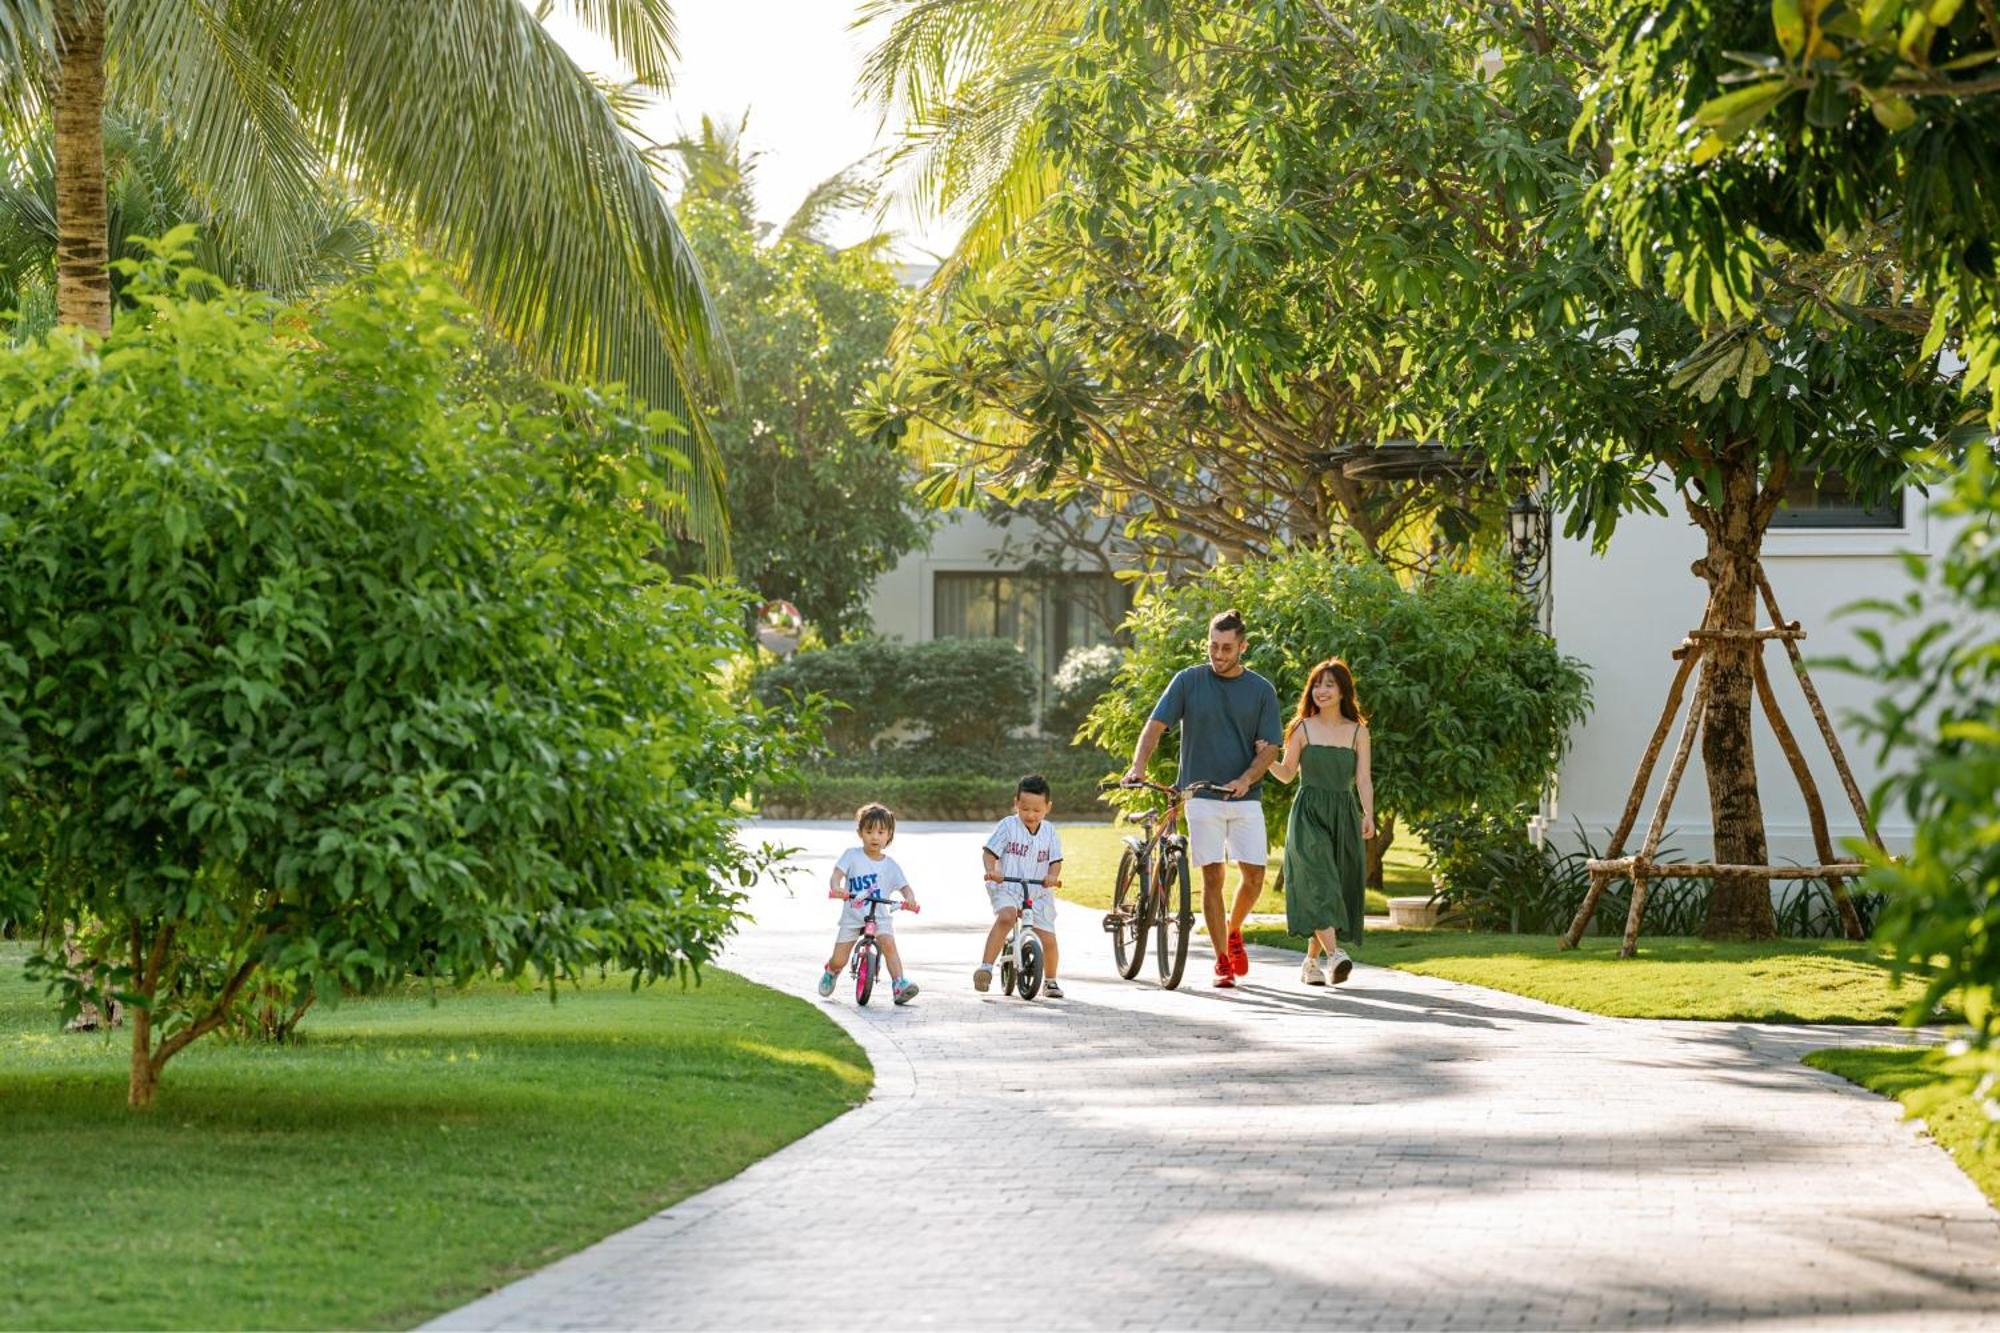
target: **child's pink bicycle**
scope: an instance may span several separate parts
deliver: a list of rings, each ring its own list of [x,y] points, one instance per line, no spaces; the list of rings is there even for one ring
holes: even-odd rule
[[[918,905],[872,893],[857,900],[867,902],[868,909],[862,924],[862,934],[853,952],[848,971],[854,979],[856,1003],[865,1006],[871,998],[873,987],[882,967],[882,957],[877,935],[876,911],[880,907],[918,912]],[[846,901],[851,896],[837,889],[829,891],[829,898]]]

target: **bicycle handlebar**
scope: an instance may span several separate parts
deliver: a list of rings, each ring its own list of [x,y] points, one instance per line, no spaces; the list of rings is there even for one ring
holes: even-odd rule
[[[920,914],[921,909],[918,904],[904,901],[898,898],[885,897],[879,894],[851,895],[837,889],[829,889],[828,897],[835,900],[880,903],[895,908]]]
[[[1177,787],[1145,780],[1135,782],[1122,779],[1110,779],[1099,783],[1098,790],[1101,795],[1117,790],[1151,790],[1175,798],[1183,795],[1208,791],[1228,792],[1229,788],[1225,785],[1200,781],[1192,782],[1183,787]]]

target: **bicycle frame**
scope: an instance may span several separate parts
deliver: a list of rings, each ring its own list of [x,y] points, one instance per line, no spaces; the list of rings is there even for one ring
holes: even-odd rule
[[[1030,915],[1034,905],[1033,889],[1046,889],[1046,880],[1027,880],[1016,877],[1003,877],[998,883],[1014,883],[1023,886],[1023,902],[1002,954],[1003,964],[1012,969],[1012,980],[1003,975],[1003,993],[1014,990],[1019,983],[1021,998],[1032,1000],[1040,990],[1044,974],[1039,968],[1031,990],[1021,979],[1027,977],[1026,952],[1031,938],[1039,950],[1039,941],[1033,936]]]

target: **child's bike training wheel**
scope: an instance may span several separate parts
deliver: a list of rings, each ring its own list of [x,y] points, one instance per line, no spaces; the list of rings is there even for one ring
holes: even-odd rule
[[[1157,915],[1157,962],[1162,986],[1171,990],[1179,985],[1184,972],[1194,920],[1191,902],[1189,870],[1185,852],[1176,852],[1159,869],[1160,892],[1155,896],[1154,909]]]
[[[878,965],[874,957],[875,947],[869,942],[864,942],[857,950],[855,978],[855,996],[857,1004],[867,1006],[871,997]]]
[[[1037,998],[1043,982],[1043,960],[1042,947],[1037,939],[1031,937],[1023,942],[1021,971],[1017,982],[1020,999],[1031,1001]]]
[[[1144,964],[1152,898],[1147,891],[1141,862],[1129,846],[1124,852],[1119,867],[1111,912],[1107,920],[1107,928],[1113,937],[1115,962],[1119,975],[1126,980],[1135,979]]]

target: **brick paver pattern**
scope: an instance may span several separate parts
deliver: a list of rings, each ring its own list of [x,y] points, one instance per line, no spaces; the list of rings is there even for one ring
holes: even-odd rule
[[[846,977],[830,1002],[811,993],[838,911],[823,895],[828,866],[853,835],[844,825],[759,825],[752,834],[804,849],[792,890],[763,884],[725,966],[819,1004],[857,1036],[877,1068],[877,1090],[866,1105],[710,1190],[437,1321],[438,1328],[1439,1328],[1748,1326],[2000,1328],[2000,1214],[1896,1106],[1797,1062],[1811,1048],[1908,1038],[1879,1030],[1617,1020],[1363,964],[1341,988],[1304,988],[1295,955],[1261,949],[1235,992],[1211,990],[1206,942],[1198,939],[1180,991],[1115,978],[1099,912],[1067,904],[1060,915],[1066,1001],[1031,1003],[973,991],[969,977],[988,918],[974,825],[906,825],[893,846],[926,907],[897,928],[921,996],[909,1007],[855,1007]]]

